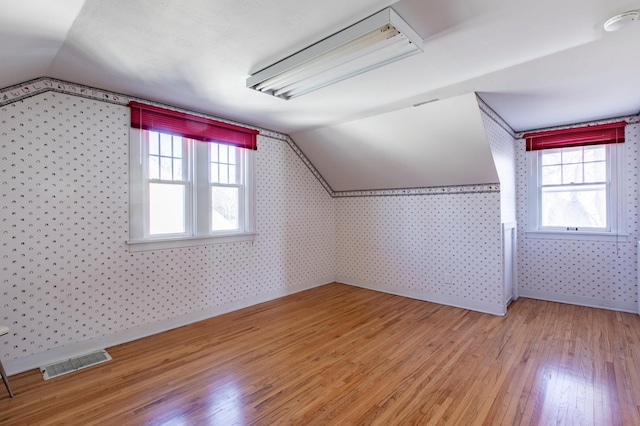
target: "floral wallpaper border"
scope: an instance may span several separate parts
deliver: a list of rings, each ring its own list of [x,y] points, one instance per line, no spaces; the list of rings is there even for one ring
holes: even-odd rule
[[[49,91],[73,95],[120,105],[127,105],[131,100],[144,102],[177,111],[185,112],[199,116],[215,119],[227,123],[240,125],[258,130],[262,136],[284,141],[289,145],[330,195],[334,198],[419,195],[457,194],[500,192],[500,184],[463,185],[457,186],[390,189],[348,191],[334,191],[302,151],[288,135],[273,131],[193,111],[178,108],[168,105],[79,84],[48,77],[42,77],[0,89],[0,107]],[[489,107],[478,97],[479,106],[482,111],[504,128],[513,133],[509,126]]]

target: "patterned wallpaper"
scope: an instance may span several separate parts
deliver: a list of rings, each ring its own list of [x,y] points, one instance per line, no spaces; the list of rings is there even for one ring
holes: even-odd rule
[[[257,154],[257,222],[259,237],[253,242],[136,253],[129,253],[125,242],[128,238],[128,96],[44,78],[3,90],[0,106],[2,224],[3,228],[0,320],[10,326],[13,333],[0,343],[0,357],[11,360],[58,347],[219,306],[305,284],[332,281],[336,272],[336,256],[342,256],[341,272],[351,274],[343,252],[353,246],[343,238],[337,245],[335,235],[361,214],[362,203],[390,204],[402,210],[406,204],[422,209],[418,236],[446,239],[451,230],[458,235],[441,250],[425,249],[426,259],[413,259],[416,267],[430,268],[436,277],[418,276],[398,254],[417,253],[406,245],[407,231],[394,243],[393,225],[377,234],[397,249],[376,282],[401,282],[402,287],[449,297],[443,302],[476,301],[491,312],[500,298],[498,289],[483,291],[473,282],[477,274],[490,282],[499,275],[499,221],[499,185],[405,189],[363,194],[333,193],[289,137],[262,129]],[[353,212],[342,211],[342,226],[335,226],[337,200],[348,200]],[[469,263],[475,249],[488,251],[482,260],[474,260],[471,267],[451,265]],[[463,236],[470,225],[475,243],[464,247]],[[362,272],[377,257],[356,259]],[[487,215],[475,216],[472,211],[487,208]],[[457,224],[447,219],[455,212]],[[440,214],[438,221],[424,219]]]
[[[398,294],[499,314],[503,313],[503,281],[501,219],[508,222],[515,220],[515,180],[514,159],[515,153],[513,132],[482,100],[478,99],[484,123],[501,181],[499,185],[471,186],[468,191],[463,187],[432,188],[415,190],[397,190],[392,193],[348,194],[353,197],[374,197],[358,199],[349,198],[337,199],[336,218],[336,274],[339,281]]]
[[[332,281],[334,274],[334,206],[330,196],[284,139],[259,136],[256,166],[257,182],[257,238],[251,242],[136,253],[129,253],[125,242],[128,238],[128,108],[121,105],[53,91],[48,91],[0,106],[0,184],[2,236],[1,247],[0,322],[11,327],[11,333],[0,340],[0,358],[9,360],[130,328],[298,286]]]
[[[638,148],[640,144],[640,126],[637,122],[626,127],[625,157],[626,223],[629,242],[616,242],[557,240],[526,238],[524,232],[527,226],[528,210],[525,152],[525,142],[523,138],[517,141],[517,206],[519,226],[518,237],[518,282],[521,295],[538,298],[637,312],[637,273],[636,242],[638,238]]]
[[[336,199],[336,274],[339,281],[398,294],[500,314],[503,308],[500,208],[500,193],[495,193],[443,195],[348,198]]]
[[[48,77],[43,77],[0,89],[0,107],[44,93],[53,92],[81,97],[119,105],[127,105],[131,100],[149,103],[173,110],[185,111],[179,108],[126,95]],[[471,193],[500,192],[499,184],[485,185],[466,185],[443,187],[409,188],[369,191],[343,191],[337,192],[333,190],[291,138],[286,135],[266,129],[261,128],[216,117],[211,117],[217,120],[260,130],[261,135],[286,142],[330,195],[334,197],[387,196],[404,195],[429,195],[447,193]],[[509,126],[478,97],[479,108],[506,129]],[[207,117],[207,115],[192,111],[186,111],[191,114]]]
[[[334,193],[288,136],[261,129],[257,154],[257,235],[256,241],[129,254],[125,242],[128,237],[128,97],[45,78],[4,90],[0,105],[0,184],[2,235],[1,247],[0,322],[11,326],[11,334],[0,340],[0,359],[9,360],[143,325],[310,284],[338,280],[375,289],[498,314],[503,311],[501,222],[526,223],[526,189],[523,140],[514,147],[512,131],[495,115],[483,108],[486,131],[501,179],[501,184],[437,188],[421,188],[359,193]],[[579,241],[526,240],[519,225],[518,277],[522,295],[629,309],[636,301],[635,244]],[[638,235],[637,151],[640,140],[638,123],[627,126],[626,160],[628,229],[634,242]]]

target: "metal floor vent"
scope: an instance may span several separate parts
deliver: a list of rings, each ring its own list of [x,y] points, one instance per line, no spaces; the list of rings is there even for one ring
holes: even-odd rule
[[[82,369],[108,361],[112,359],[110,355],[104,350],[100,350],[88,354],[76,357],[63,361],[41,367],[40,368],[44,380],[47,380]]]

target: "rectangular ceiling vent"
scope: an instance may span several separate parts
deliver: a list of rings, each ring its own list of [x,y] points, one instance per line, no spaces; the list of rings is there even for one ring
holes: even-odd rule
[[[108,361],[112,359],[110,355],[104,350],[101,350],[56,363],[41,367],[40,368],[44,380],[47,380],[82,369]]]

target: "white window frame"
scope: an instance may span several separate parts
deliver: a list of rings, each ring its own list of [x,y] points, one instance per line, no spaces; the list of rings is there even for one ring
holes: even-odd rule
[[[148,179],[148,144],[145,130],[130,128],[130,185],[130,238],[127,243],[131,252],[167,249],[246,241],[252,241],[255,237],[255,154],[253,150],[238,148],[239,163],[242,163],[240,174],[241,182],[236,186],[241,187],[239,211],[239,229],[213,232],[211,228],[211,195],[209,143],[183,138],[183,149],[185,160],[183,164],[187,190],[185,209],[185,234],[149,235],[149,182],[154,180]]]
[[[573,228],[545,228],[541,226],[541,189],[539,176],[541,168],[540,159],[544,150],[526,152],[528,211],[528,229],[525,233],[526,238],[560,239],[585,240],[627,242],[630,234],[625,233],[626,227],[624,177],[624,143],[619,143],[606,144],[607,168],[607,214],[608,224],[606,229],[601,230]]]

